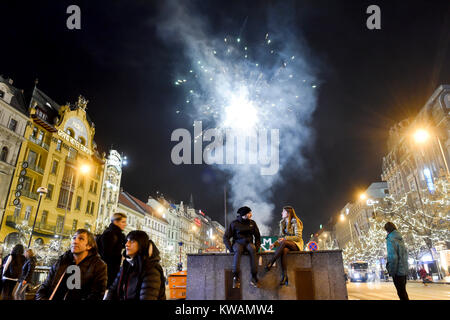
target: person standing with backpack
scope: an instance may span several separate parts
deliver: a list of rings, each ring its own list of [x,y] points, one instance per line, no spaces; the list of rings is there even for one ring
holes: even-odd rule
[[[111,223],[102,234],[98,236],[96,240],[99,253],[102,259],[107,265],[108,280],[107,281],[107,289],[111,286],[115,279],[119,271],[122,260],[122,252],[125,246],[126,239],[123,231],[127,224],[127,218],[125,214],[121,213],[114,213],[111,219]]]

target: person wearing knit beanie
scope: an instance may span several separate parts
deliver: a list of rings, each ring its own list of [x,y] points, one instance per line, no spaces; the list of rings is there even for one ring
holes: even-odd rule
[[[223,237],[223,242],[229,251],[234,254],[233,267],[233,288],[240,288],[240,260],[242,255],[246,250],[249,254],[251,271],[251,279],[250,284],[256,287],[258,286],[257,271],[256,254],[259,250],[261,245],[261,239],[258,227],[255,221],[251,219],[252,215],[251,207],[243,206],[237,210],[238,218],[231,222],[226,231]]]

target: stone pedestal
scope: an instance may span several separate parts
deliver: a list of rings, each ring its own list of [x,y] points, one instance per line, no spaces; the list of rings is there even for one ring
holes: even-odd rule
[[[315,300],[348,300],[341,250],[333,251],[295,252],[289,252],[287,257],[289,286],[280,286],[281,272],[280,261],[277,261],[270,271],[266,273],[263,268],[273,256],[273,252],[257,254],[259,287],[255,288],[250,285],[250,269],[249,256],[245,253],[241,259],[241,289],[231,289],[233,254],[229,253],[188,254],[187,263],[187,286],[186,299],[191,300],[230,300],[234,299],[253,300],[294,300],[298,299]]]

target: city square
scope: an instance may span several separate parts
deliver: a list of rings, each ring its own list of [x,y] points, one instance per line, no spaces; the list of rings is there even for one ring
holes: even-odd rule
[[[103,1],[94,2],[44,1],[25,5],[23,1],[1,3],[0,11],[7,14],[1,24],[5,30],[0,77],[0,220],[1,304],[9,300],[128,300],[237,301],[344,300],[450,300],[450,5],[445,1],[382,1],[378,4],[338,1],[311,2],[305,1]],[[212,315],[211,309],[181,306],[174,315]]]

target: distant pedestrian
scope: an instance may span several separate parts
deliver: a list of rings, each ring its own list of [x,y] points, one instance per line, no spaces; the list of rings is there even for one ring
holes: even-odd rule
[[[97,242],[99,253],[103,261],[107,264],[108,274],[107,289],[113,283],[119,271],[122,260],[122,252],[125,247],[125,236],[123,232],[127,224],[127,218],[125,214],[121,213],[114,213],[111,219],[111,223],[107,229],[97,238]]]
[[[420,270],[419,271],[420,278],[421,278],[424,285],[425,286],[427,286],[427,283],[432,283],[431,277],[428,274],[423,266],[422,266]]]
[[[159,262],[160,260],[159,251],[154,243],[149,238],[146,232],[137,230],[130,232],[127,236],[126,246],[125,244],[127,258],[123,263],[119,273],[107,293],[105,300],[165,300],[165,279],[163,270]]]
[[[23,266],[21,275],[18,280],[18,284],[17,288],[14,292],[14,300],[25,300],[25,295],[27,288],[30,284],[35,269],[36,263],[36,258],[32,249],[27,249],[25,252],[26,261]]]
[[[3,287],[2,290],[2,300],[12,300],[13,298],[12,294],[14,289],[21,274],[22,268],[25,262],[24,252],[24,248],[22,244],[16,244],[12,250],[10,255],[6,258],[6,262],[4,264],[2,276]]]
[[[393,277],[393,281],[397,291],[400,300],[410,300],[406,291],[406,287],[408,270],[408,257],[407,250],[404,243],[403,239],[400,233],[392,222],[387,222],[384,227],[388,234],[386,238],[387,250],[387,263],[386,268],[389,274]]]
[[[278,258],[281,262],[281,278],[280,285],[288,285],[287,266],[287,254],[291,251],[301,251],[303,248],[303,241],[302,236],[303,224],[300,219],[296,216],[294,208],[290,206],[283,207],[282,218],[280,222],[280,237],[274,244],[270,245],[270,249],[277,246],[277,249],[272,258],[265,267],[267,273]]]
[[[233,266],[233,288],[240,288],[240,264],[241,256],[245,251],[249,253],[251,273],[251,279],[250,284],[256,288],[258,284],[256,254],[259,250],[261,245],[261,236],[257,225],[255,221],[251,219],[252,215],[252,211],[249,207],[245,206],[238,209],[237,213],[239,218],[231,222],[223,236],[223,241],[227,249],[232,253],[234,253]],[[232,238],[232,242],[229,240]]]
[[[67,300],[71,301],[86,300],[102,300],[106,290],[107,276],[107,267],[98,254],[94,235],[89,231],[85,229],[78,229],[72,239],[70,250],[64,253],[51,268],[46,279],[39,289],[36,294],[36,300]],[[69,267],[77,266],[79,271],[79,281],[71,281],[77,273],[77,268],[70,268],[74,271],[67,272]],[[79,287],[74,286],[74,282],[79,283]]]

